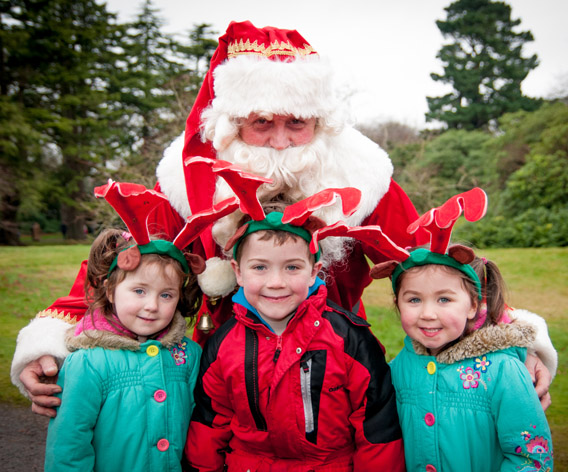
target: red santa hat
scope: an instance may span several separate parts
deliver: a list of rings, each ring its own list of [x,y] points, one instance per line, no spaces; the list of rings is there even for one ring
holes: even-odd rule
[[[238,131],[233,119],[247,117],[253,112],[268,114],[291,114],[300,118],[316,117],[331,121],[334,111],[331,88],[331,69],[327,63],[321,60],[314,48],[295,30],[286,30],[273,27],[257,28],[248,21],[242,22],[231,22],[225,34],[219,38],[219,45],[211,60],[210,67],[187,121],[186,125],[183,154],[183,160],[196,156],[215,158],[217,150],[222,150],[236,135]],[[204,181],[186,166],[184,170],[189,205],[192,213],[211,207],[215,186],[214,178]],[[204,119],[208,122],[204,141],[202,133]]]

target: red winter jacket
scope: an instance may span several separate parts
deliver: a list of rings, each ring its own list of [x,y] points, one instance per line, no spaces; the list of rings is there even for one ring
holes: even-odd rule
[[[205,345],[195,395],[196,405],[190,426],[185,451],[190,470],[221,471],[226,463],[229,471],[383,471],[405,471],[403,447],[390,371],[379,343],[364,320],[326,301],[327,291],[324,285],[319,290],[301,304],[281,336],[274,334],[252,313],[235,303],[235,316],[222,326]]]

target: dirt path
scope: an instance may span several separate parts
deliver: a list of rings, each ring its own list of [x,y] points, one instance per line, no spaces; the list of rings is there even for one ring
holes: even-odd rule
[[[43,472],[45,441],[49,419],[33,414],[30,408],[20,407],[0,403],[0,464],[3,472]]]

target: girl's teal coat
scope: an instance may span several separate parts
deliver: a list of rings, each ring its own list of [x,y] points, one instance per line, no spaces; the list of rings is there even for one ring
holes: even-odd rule
[[[513,346],[527,346],[534,337],[534,330],[526,325],[514,323],[508,325],[489,326],[475,332],[434,357],[429,355],[422,345],[406,337],[404,350],[391,362],[392,377],[397,396],[397,405],[403,433],[407,471],[447,471],[472,472],[552,470],[552,449],[551,434],[543,411],[524,364],[526,349]]]
[[[59,375],[58,384],[62,386],[62,403],[55,418],[50,421],[46,448],[45,472],[134,471],[181,471],[180,463],[190,419],[194,405],[193,391],[198,372],[201,347],[184,336],[186,326],[185,321],[178,313],[169,332],[158,341],[152,340],[143,343],[105,331],[87,331],[76,337],[68,337],[68,346],[78,349],[67,357]],[[151,346],[158,347],[156,356],[147,348]],[[160,402],[162,390],[167,396]]]

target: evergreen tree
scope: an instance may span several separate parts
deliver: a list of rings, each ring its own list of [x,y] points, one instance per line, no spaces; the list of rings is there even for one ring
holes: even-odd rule
[[[468,129],[484,128],[494,123],[496,119],[505,113],[520,110],[533,110],[539,107],[540,101],[523,96],[521,89],[521,84],[531,70],[538,66],[537,56],[523,57],[522,52],[523,46],[534,39],[530,31],[514,32],[521,21],[511,19],[511,7],[503,2],[493,2],[489,0],[458,0],[446,7],[447,19],[436,23],[443,36],[452,40],[449,44],[443,45],[437,55],[443,64],[444,74],[431,74],[432,79],[453,86],[453,91],[441,97],[427,97],[429,112],[425,115],[428,121],[436,120],[446,123],[449,128]]]
[[[31,129],[41,137],[34,140],[39,145],[39,151],[35,153],[30,145],[22,149],[20,160],[31,167],[36,163],[44,170],[52,170],[42,181],[51,181],[50,196],[59,199],[61,214],[71,239],[85,239],[84,229],[89,209],[87,202],[92,198],[92,188],[87,178],[98,170],[118,131],[109,125],[113,112],[108,106],[108,81],[114,62],[112,50],[116,45],[116,28],[113,24],[113,16],[94,0],[51,0],[34,2],[13,0],[5,14],[8,19],[3,31],[11,42],[10,49],[4,48],[4,68],[7,79],[6,99],[17,103],[20,115]]]

